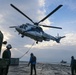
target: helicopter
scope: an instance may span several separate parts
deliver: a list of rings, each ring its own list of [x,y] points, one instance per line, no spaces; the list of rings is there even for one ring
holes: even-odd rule
[[[26,36],[36,41],[37,45],[39,43],[37,42],[48,41],[52,40],[58,42],[56,43],[60,43],[60,40],[66,36],[59,36],[59,33],[58,36],[55,37],[44,32],[42,28],[40,26],[51,28],[62,29],[61,27],[50,26],[39,24],[39,23],[44,21],[45,20],[51,15],[55,12],[64,5],[60,5],[57,7],[45,17],[38,22],[35,22],[25,14],[19,9],[14,5],[12,4],[10,4],[11,6],[12,7],[20,13],[29,20],[34,24],[32,24],[28,23],[17,26],[10,26],[10,28],[15,28],[18,33],[21,34],[22,39],[25,35]]]

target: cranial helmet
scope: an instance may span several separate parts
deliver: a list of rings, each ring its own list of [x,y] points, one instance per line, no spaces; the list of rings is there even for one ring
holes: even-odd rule
[[[71,56],[72,59],[74,59],[74,56]]]
[[[29,54],[32,56],[33,56],[33,53]]]
[[[6,47],[6,48],[11,49],[12,48],[11,44],[8,44]]]

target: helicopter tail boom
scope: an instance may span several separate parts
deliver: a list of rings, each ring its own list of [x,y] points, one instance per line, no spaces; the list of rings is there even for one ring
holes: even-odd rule
[[[64,38],[66,37],[64,36],[60,37],[56,37],[55,40],[57,43],[60,43],[60,41],[63,37]]]

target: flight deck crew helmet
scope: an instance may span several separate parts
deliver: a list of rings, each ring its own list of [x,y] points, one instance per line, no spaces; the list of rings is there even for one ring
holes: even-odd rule
[[[8,44],[6,47],[6,48],[11,49],[12,48],[11,44]]]
[[[33,53],[29,54],[32,56],[33,56]]]

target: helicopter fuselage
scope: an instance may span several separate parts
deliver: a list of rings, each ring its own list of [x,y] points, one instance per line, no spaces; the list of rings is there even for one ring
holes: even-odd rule
[[[20,35],[21,33],[22,37],[26,36],[31,38],[35,40],[36,41],[42,42],[44,40],[45,41],[49,41],[50,39],[50,35],[48,35],[48,34],[44,32],[42,28],[38,26],[26,23],[27,24],[23,24],[19,26],[16,26],[16,29],[19,33]]]

